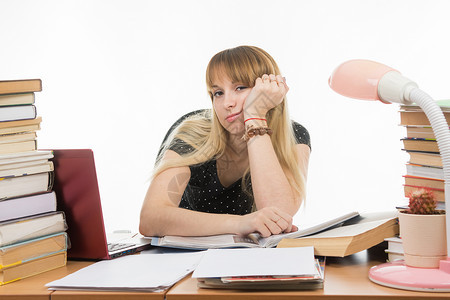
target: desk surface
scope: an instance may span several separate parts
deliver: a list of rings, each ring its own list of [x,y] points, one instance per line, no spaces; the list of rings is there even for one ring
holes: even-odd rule
[[[450,293],[437,293],[415,292],[396,289],[385,287],[371,282],[368,277],[368,270],[373,266],[385,262],[386,256],[382,247],[377,247],[364,251],[344,258],[327,258],[326,262],[324,288],[319,290],[299,291],[252,291],[217,289],[203,289],[197,288],[197,280],[190,277],[184,279],[171,288],[166,295],[166,300],[217,299],[223,299],[231,297],[238,299],[254,300],[267,299],[295,298],[304,297],[316,299],[362,299],[366,300],[381,297],[384,299],[424,299],[434,297],[441,297],[450,298]]]
[[[303,291],[251,291],[235,290],[201,289],[197,288],[197,281],[189,276],[178,283],[166,292],[155,293],[139,292],[116,292],[48,291],[44,284],[63,277],[93,263],[92,262],[68,261],[67,266],[9,284],[0,287],[0,299],[61,299],[119,299],[123,300],[132,299],[161,299],[165,297],[169,300],[216,299],[234,298],[239,299],[254,300],[273,298],[297,298],[306,297],[316,299],[345,299],[349,298],[353,300],[360,299],[368,300],[380,297],[397,300],[412,299],[424,299],[438,297],[450,298],[450,293],[436,293],[414,292],[384,287],[371,282],[368,278],[368,271],[370,267],[383,263],[386,257],[382,247],[377,247],[343,258],[327,258],[325,270],[325,277],[324,288],[319,290]]]

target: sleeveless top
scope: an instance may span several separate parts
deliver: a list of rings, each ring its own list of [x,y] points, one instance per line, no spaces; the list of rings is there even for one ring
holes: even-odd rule
[[[241,183],[242,177],[228,187],[222,186],[218,177],[216,159],[211,160],[200,164],[189,166],[191,174],[189,181],[180,201],[179,207],[202,212],[243,215],[251,212],[253,204],[253,197],[242,190]],[[292,124],[296,139],[296,144],[305,144],[311,147],[309,134],[306,128],[296,122],[292,121]],[[178,139],[176,143],[172,143],[168,148],[181,155],[189,153],[195,149],[192,146]],[[163,143],[164,144],[171,132],[185,119],[199,113],[204,113],[206,110],[197,110],[183,116],[174,123],[166,134]],[[249,186],[251,189],[251,181]]]

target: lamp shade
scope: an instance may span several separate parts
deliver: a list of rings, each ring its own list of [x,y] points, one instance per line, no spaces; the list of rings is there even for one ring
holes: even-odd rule
[[[379,100],[385,103],[379,96],[378,89],[378,85],[381,78],[387,73],[395,70],[383,64],[368,60],[355,59],[343,63],[335,69],[329,79],[329,86],[336,92],[347,97],[366,100]]]

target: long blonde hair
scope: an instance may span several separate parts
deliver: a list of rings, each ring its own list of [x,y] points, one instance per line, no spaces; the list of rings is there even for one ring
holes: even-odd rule
[[[212,109],[186,119],[174,129],[167,139],[159,155],[153,176],[156,176],[168,168],[195,165],[221,157],[225,152],[228,133],[221,125],[213,109]],[[207,91],[213,101],[212,87],[214,79],[220,74],[225,74],[234,82],[240,82],[250,88],[254,86],[256,79],[264,74],[280,74],[279,68],[273,58],[266,51],[254,46],[241,46],[225,50],[212,57],[207,67],[206,74]],[[298,195],[304,198],[305,194],[305,178],[299,169],[298,158],[295,151],[296,143],[291,121],[288,114],[286,98],[281,103],[269,111],[266,116],[268,125],[272,130],[271,140],[276,154],[281,166],[287,175],[288,180],[291,186]],[[192,146],[195,150],[176,159],[166,160],[161,160],[164,153],[170,146],[180,140]],[[242,187],[244,191],[249,191],[249,167],[242,176]]]

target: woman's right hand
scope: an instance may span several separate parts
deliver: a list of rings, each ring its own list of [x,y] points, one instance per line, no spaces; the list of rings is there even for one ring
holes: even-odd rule
[[[255,212],[245,215],[241,216],[237,224],[237,233],[240,235],[247,235],[251,233],[257,232],[261,234],[261,236],[266,237],[276,234],[293,232],[299,230],[296,226],[292,224],[292,216],[287,213],[276,207],[265,207]]]
[[[281,103],[289,90],[284,78],[280,75],[269,74],[271,75],[264,74],[264,75],[256,79],[255,84],[251,91],[245,100],[243,110],[246,118],[256,117],[265,118],[268,111]]]

